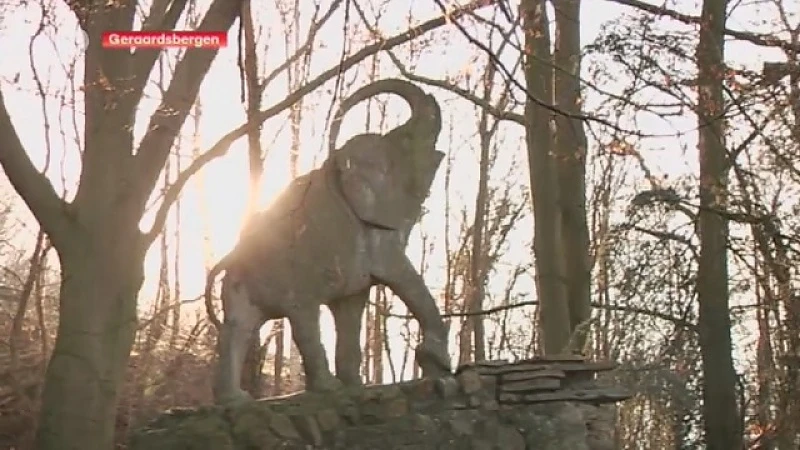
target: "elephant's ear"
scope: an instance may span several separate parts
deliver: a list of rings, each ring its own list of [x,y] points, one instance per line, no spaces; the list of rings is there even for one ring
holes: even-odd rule
[[[396,174],[391,160],[381,139],[366,140],[362,143],[355,140],[363,135],[352,139],[340,149],[334,152],[333,156],[335,165],[338,170],[342,193],[357,215],[362,221],[384,228],[401,229],[406,223],[410,198],[403,184]]]

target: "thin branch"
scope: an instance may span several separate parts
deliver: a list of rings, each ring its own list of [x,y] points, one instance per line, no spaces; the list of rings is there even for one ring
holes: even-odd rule
[[[487,112],[497,119],[511,121],[521,125],[525,125],[525,119],[523,115],[515,112],[503,110],[492,104],[486,100],[474,94],[468,90],[452,83],[443,80],[439,80],[417,75],[409,71],[396,56],[390,53],[390,57],[395,65],[402,75],[412,81],[443,89],[453,93],[473,103]]]
[[[25,202],[37,220],[53,242],[57,244],[64,244],[67,240],[69,223],[67,213],[68,204],[60,198],[49,181],[44,174],[38,171],[29,157],[15,129],[4,101],[2,90],[0,90],[0,163],[12,185]]]
[[[159,107],[151,118],[144,136],[139,146],[134,162],[137,175],[138,189],[133,191],[140,193],[140,198],[135,200],[144,205],[156,184],[176,137],[196,98],[203,80],[219,50],[193,48],[186,51],[185,55],[177,65],[172,79]],[[240,0],[214,0],[197,30],[229,30],[239,13]]]
[[[313,22],[309,27],[306,41],[295,51],[293,55],[288,58],[268,74],[261,83],[262,87],[269,84],[281,73],[302,57],[306,55],[310,52],[311,46],[314,42],[319,30],[331,17],[341,4],[342,0],[334,0],[329,8],[321,18]]]
[[[755,45],[766,47],[775,47],[780,48],[787,52],[793,53],[800,52],[800,44],[795,42],[789,42],[770,35],[759,34],[726,28],[724,28],[724,34],[737,39],[749,42]],[[638,0],[606,0],[608,1],[631,7],[657,15],[669,17],[686,24],[700,25],[700,17],[681,13],[666,7],[651,4]]]
[[[464,14],[489,5],[494,2],[483,0],[476,0],[446,15],[440,16],[385,40],[381,40],[363,48],[351,56],[344,59],[341,64],[327,70],[311,81],[302,86],[290,94],[281,101],[266,110],[260,112],[250,121],[238,127],[225,135],[207,151],[199,156],[182,172],[177,176],[175,181],[165,193],[164,199],[155,216],[153,225],[145,237],[145,243],[151,243],[157,236],[163,227],[171,207],[188,181],[209,162],[225,155],[233,143],[246,134],[249,130],[260,127],[264,121],[279,114],[328,81],[351,68],[362,61],[379,52],[391,49],[418,37],[422,34],[447,24],[455,18]]]
[[[515,87],[524,93],[527,100],[544,109],[560,116],[576,120],[595,122],[613,129],[614,131],[641,137],[672,137],[663,133],[647,134],[637,130],[628,130],[621,127],[615,123],[599,116],[576,112],[568,112],[562,110],[554,104],[532,95],[529,89],[521,82],[516,77],[513,71],[506,66],[500,58],[498,54],[478,38],[469,33],[463,25],[452,16],[451,20],[453,24],[467,41],[478,48],[487,55],[491,63],[495,65],[505,78],[507,83]],[[444,13],[448,9],[441,0],[433,0]]]
[[[660,319],[671,323],[676,326],[696,331],[697,325],[688,320],[673,316],[669,314],[637,307],[622,305],[610,305],[593,302],[590,304],[594,308],[648,316]],[[482,310],[469,312],[450,313],[442,314],[442,318],[478,316],[484,316],[528,306],[537,306],[540,302],[537,300],[531,300],[504,305]],[[414,315],[380,312],[390,317],[404,319],[414,319]]]
[[[29,302],[33,294],[36,282],[39,278],[46,255],[43,251],[46,248],[45,243],[45,236],[41,228],[37,235],[35,247],[29,261],[28,274],[20,294],[16,312],[13,318],[9,339],[10,363],[11,384],[19,398],[24,400],[26,406],[30,406],[30,399],[25,393],[17,373],[19,366],[20,358],[19,351],[21,335]]]
[[[142,27],[143,31],[158,30],[171,30],[176,26],[177,22],[185,8],[188,0],[174,0],[170,6],[170,0],[157,0],[152,6],[149,14]],[[140,48],[135,51],[132,56],[134,72],[133,81],[133,97],[135,100],[132,104],[137,105],[143,93],[153,67],[162,51],[155,49],[150,49]],[[199,29],[200,31],[207,30],[217,30],[204,22]],[[205,29],[202,25],[206,25]]]
[[[399,59],[392,51],[386,51],[389,57],[402,75],[412,81],[443,89],[453,93],[473,103],[499,120],[509,120],[524,126],[525,120],[523,115],[510,111],[506,111],[497,105],[493,105],[487,100],[474,94],[469,90],[452,83],[442,80],[433,79],[412,73]],[[355,8],[361,18],[363,23],[375,37],[381,38],[380,32],[368,22],[363,10],[356,3]],[[497,52],[499,55],[507,42],[510,34],[513,32],[513,28],[507,32],[501,45]],[[480,17],[476,15],[470,14],[474,17]]]
[[[141,29],[147,31],[158,29],[157,24],[161,25],[162,21],[170,7],[171,0],[154,0],[150,7],[147,15],[144,19]],[[182,0],[178,0],[171,4],[174,8],[175,3],[186,3]],[[140,5],[141,9],[143,9],[143,5]]]
[[[66,4],[75,15],[81,28],[85,31],[87,30],[87,25],[86,21],[88,16],[89,9],[91,4],[91,0],[66,0]]]

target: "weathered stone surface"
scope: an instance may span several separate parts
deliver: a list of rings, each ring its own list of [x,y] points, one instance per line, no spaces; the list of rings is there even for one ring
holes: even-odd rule
[[[565,371],[544,368],[530,371],[514,372],[510,372],[502,374],[501,379],[503,383],[518,381],[525,381],[540,378],[555,378],[562,379],[566,377]]]
[[[526,393],[540,391],[549,391],[558,390],[561,386],[561,380],[558,378],[543,377],[541,378],[537,378],[525,380],[508,382],[504,382],[502,388],[501,388],[503,392],[517,393]]]
[[[335,410],[331,409],[328,409],[317,412],[316,417],[319,424],[320,428],[323,432],[328,432],[336,430],[341,425],[342,421],[340,417]]]
[[[132,448],[149,449],[167,449],[190,448],[194,450],[235,450],[233,434],[230,424],[225,417],[211,408],[195,410],[194,412],[167,413],[154,421],[149,428],[140,431],[132,437],[131,444]]]
[[[279,436],[286,439],[300,439],[300,435],[290,418],[282,414],[274,414],[269,421],[269,427]]]
[[[386,403],[384,418],[395,418],[405,416],[408,412],[409,408],[408,404],[408,400],[405,398],[396,398]]]
[[[513,450],[526,450],[526,444],[523,435],[514,427],[505,425],[500,427],[498,430],[498,442],[503,445],[502,449]]]
[[[447,377],[448,378],[442,378],[435,380],[435,388],[440,397],[444,399],[448,399],[454,397],[458,394],[459,390],[459,383],[455,379]]]
[[[298,415],[292,417],[292,421],[303,438],[304,441],[313,445],[316,446],[322,445],[323,441],[323,436],[318,424],[313,415]]]
[[[209,407],[192,410],[176,410],[165,414],[144,428],[132,433],[129,450],[174,450],[317,449],[392,450],[397,449],[440,450],[455,449],[506,450],[613,450],[614,405],[601,405],[626,399],[631,395],[623,389],[594,381],[594,367],[609,367],[601,364],[583,362],[570,357],[564,357],[563,361],[551,358],[512,364],[505,362],[482,362],[457,371],[457,376],[439,380],[422,380],[394,385],[351,388],[329,393],[306,393],[253,402],[234,408]],[[550,382],[551,391],[539,390],[544,382]]]
[[[461,391],[468,395],[474,394],[482,389],[482,385],[479,372],[472,370],[467,370],[469,371],[464,371],[457,375],[458,379],[461,386]]]

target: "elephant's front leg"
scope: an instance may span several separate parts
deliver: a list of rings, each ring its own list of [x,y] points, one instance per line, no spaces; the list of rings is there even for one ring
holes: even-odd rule
[[[342,387],[342,383],[331,373],[325,350],[321,341],[319,317],[319,306],[314,305],[304,309],[299,308],[295,310],[288,316],[292,329],[293,338],[302,357],[306,381],[306,391],[331,391]]]
[[[355,386],[363,384],[360,374],[361,358],[360,336],[362,324],[362,315],[369,298],[369,288],[358,293],[337,299],[328,305],[334,319],[336,332],[336,342],[335,363],[336,375],[346,386]]]
[[[411,313],[418,321],[423,334],[423,341],[415,350],[417,361],[421,368],[424,376],[431,376],[435,377],[452,374],[452,367],[447,345],[447,330],[435,301],[425,283],[423,278],[416,270],[412,263],[403,252],[393,248],[384,248],[385,262],[379,265],[374,274],[381,282],[389,287],[403,302]]]
[[[218,351],[219,359],[217,364],[213,391],[216,404],[220,405],[243,402],[251,399],[250,395],[242,389],[240,384],[243,366],[248,344],[251,337],[260,327],[264,322],[261,311],[252,304],[245,288],[241,286],[233,287],[223,285],[223,299],[225,318],[220,330],[218,340]]]

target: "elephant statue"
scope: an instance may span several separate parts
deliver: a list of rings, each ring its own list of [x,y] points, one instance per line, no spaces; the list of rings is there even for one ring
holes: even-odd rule
[[[219,357],[214,382],[214,403],[223,404],[248,400],[250,396],[240,386],[241,372],[249,338],[269,319],[288,318],[296,344],[301,354],[306,380],[306,391],[327,391],[361,383],[359,372],[361,357],[360,340],[361,320],[372,285],[386,285],[399,297],[419,323],[424,338],[414,352],[425,377],[448,376],[452,371],[447,342],[447,330],[433,297],[405,251],[411,229],[419,219],[422,207],[444,154],[434,148],[442,127],[440,107],[434,98],[410,82],[398,79],[384,79],[365,86],[343,101],[331,125],[329,155],[321,167],[295,179],[276,199],[269,208],[256,214],[246,226],[235,248],[208,273],[204,300],[209,316],[219,329],[217,348]],[[348,110],[365,99],[384,93],[392,93],[406,99],[412,114],[407,122],[385,134],[361,134],[349,139],[340,149],[334,149],[341,120]],[[331,373],[320,335],[319,312],[322,304],[330,308],[336,328],[335,376]],[[221,297],[224,320],[221,324],[215,316],[211,294],[216,277],[223,271]]]

